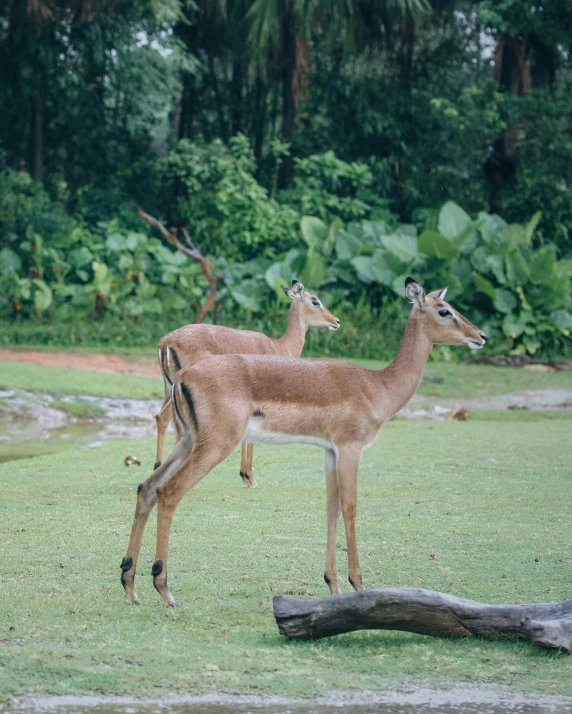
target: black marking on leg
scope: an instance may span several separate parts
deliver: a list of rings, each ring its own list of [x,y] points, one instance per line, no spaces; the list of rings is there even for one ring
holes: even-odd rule
[[[137,494],[139,495],[143,488],[144,488],[144,484],[142,483],[140,483],[137,488]]]
[[[169,349],[177,371],[181,370],[181,363],[178,357],[178,355],[174,348],[167,348]]]
[[[198,434],[199,429],[198,422],[193,400],[189,389],[185,383],[181,382],[180,384],[182,393],[187,403],[191,416],[194,425],[195,431]]]
[[[121,566],[121,575],[120,579],[121,583],[126,591],[126,587],[125,572],[131,569],[132,565],[133,565],[133,561],[131,557],[127,557],[122,559]]]
[[[156,577],[161,574],[163,569],[163,565],[162,560],[156,560],[152,567],[153,584],[155,589],[158,593],[162,595],[162,593],[157,586],[156,581]],[[167,579],[165,579],[164,587],[167,588]]]
[[[169,371],[166,359],[167,348],[161,353],[161,364],[163,375],[166,381],[172,386],[172,380],[169,374]]]
[[[324,576],[324,580],[325,582],[328,586],[329,588],[331,585],[331,580],[325,572]]]
[[[154,470],[155,470],[160,467],[162,462],[160,460],[156,462],[155,462],[154,466]]]
[[[179,406],[177,403],[176,388],[176,384],[173,388],[172,393],[172,401],[178,418],[181,424],[186,424],[186,423],[183,419],[180,411]]]
[[[351,576],[348,578],[349,582],[354,589],[356,589],[356,587],[353,580],[352,580]]]
[[[131,569],[131,568],[133,564],[133,559],[130,557],[124,557],[121,563],[120,567],[122,571],[122,572],[126,572]]]
[[[259,409],[256,409],[253,414],[254,417],[264,417],[264,413]]]

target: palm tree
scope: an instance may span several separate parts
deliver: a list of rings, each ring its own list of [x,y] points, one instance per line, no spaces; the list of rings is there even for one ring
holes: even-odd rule
[[[428,0],[254,0],[247,14],[250,44],[258,64],[265,62],[270,54],[275,56],[280,66],[282,89],[282,137],[288,143],[292,139],[297,108],[300,101],[308,90],[311,61],[310,54],[312,30],[319,30],[332,46],[343,46],[350,48],[382,41],[392,26],[399,20],[405,18],[412,22],[415,17],[429,9]],[[293,172],[293,157],[289,155],[284,158],[280,171],[279,184],[283,188],[291,184]]]

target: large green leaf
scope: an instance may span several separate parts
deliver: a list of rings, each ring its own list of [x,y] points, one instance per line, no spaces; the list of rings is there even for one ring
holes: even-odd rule
[[[349,261],[350,260],[357,255],[361,246],[361,242],[356,235],[347,231],[338,233],[335,244],[336,256],[341,260]]]
[[[471,254],[470,259],[471,263],[477,272],[482,273],[487,273],[491,268],[489,261],[489,249],[484,246],[480,246]]]
[[[555,278],[556,258],[556,253],[553,246],[544,246],[535,253],[530,262],[530,276],[532,281],[536,284],[548,284]]]
[[[312,290],[317,289],[324,281],[326,273],[326,266],[324,257],[317,252],[309,251],[306,260],[302,275],[302,281],[305,286]]]
[[[371,272],[375,281],[386,286],[390,286],[395,278],[395,274],[387,262],[385,252],[381,250],[377,250],[372,257]]]
[[[359,256],[354,258],[350,261],[356,270],[359,279],[365,283],[370,283],[376,281],[373,272],[373,258],[370,256]]]
[[[482,212],[478,215],[477,225],[478,229],[485,243],[492,245],[500,241],[500,234],[507,224],[501,217],[495,214],[489,214]]]
[[[530,276],[529,269],[522,255],[517,251],[507,253],[505,260],[506,268],[506,273],[508,281],[517,285],[522,285],[526,283]]]
[[[518,316],[513,314],[507,314],[503,320],[502,325],[504,334],[513,339],[518,338],[524,331],[527,322],[525,313]]]
[[[503,261],[499,256],[495,255],[488,255],[486,258],[486,263],[496,279],[501,285],[505,283],[506,279],[503,268]]]
[[[449,260],[455,256],[458,250],[454,242],[445,236],[431,229],[425,231],[418,237],[417,244],[418,251],[430,257]]]
[[[17,273],[21,270],[22,264],[21,260],[17,253],[8,247],[4,247],[0,252],[0,275],[10,275],[14,273]]]
[[[550,315],[552,322],[561,330],[564,335],[569,335],[572,330],[572,314],[568,311],[564,309],[553,311]]]
[[[542,213],[538,210],[532,217],[525,227],[525,232],[527,239],[527,243],[530,244],[530,241],[537,226],[541,219]]]
[[[563,277],[572,278],[572,259],[563,259],[557,262],[555,270],[557,277]]]
[[[525,228],[519,224],[510,224],[503,229],[500,237],[504,248],[508,251],[514,251],[529,244],[529,240]]]
[[[497,294],[495,289],[491,282],[487,279],[478,273],[474,273],[472,277],[473,278],[473,282],[477,290],[485,294],[493,300],[496,300]]]
[[[410,264],[414,259],[418,257],[417,239],[414,235],[394,234],[383,236],[382,240],[382,244],[386,250],[401,262],[402,266]]]
[[[291,284],[292,272],[284,262],[278,262],[270,266],[265,273],[265,279],[270,288],[274,290],[278,299],[281,301],[288,301],[288,297],[286,296],[281,288],[282,285],[288,286]]]
[[[126,250],[126,241],[125,236],[121,234],[116,232],[109,235],[106,241],[106,245],[109,250],[116,251]]]
[[[494,301],[494,305],[496,309],[500,312],[507,314],[513,312],[517,305],[517,299],[512,293],[508,291],[503,289],[496,290],[496,297]]]
[[[470,216],[457,204],[452,201],[447,201],[441,209],[439,214],[438,227],[440,233],[448,238],[452,240],[459,239],[465,230],[469,227],[472,222]]]
[[[300,224],[302,235],[306,243],[311,250],[321,250],[327,238],[328,230],[326,224],[319,218],[312,216],[302,216]]]
[[[259,303],[255,296],[251,292],[246,292],[238,285],[230,287],[230,292],[234,300],[243,308],[250,311],[258,311],[260,307]]]
[[[48,285],[42,280],[34,278],[33,283],[36,288],[34,295],[34,304],[37,312],[40,313],[49,308],[52,302],[52,292]]]

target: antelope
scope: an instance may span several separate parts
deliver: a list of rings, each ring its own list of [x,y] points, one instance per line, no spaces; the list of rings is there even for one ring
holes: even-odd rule
[[[159,342],[158,355],[165,386],[165,397],[160,410],[156,417],[157,427],[157,445],[155,470],[162,464],[165,434],[172,417],[171,392],[175,373],[182,368],[189,367],[208,356],[237,353],[295,357],[299,357],[302,351],[308,326],[317,326],[337,330],[341,321],[325,308],[317,296],[306,290],[301,282],[293,279],[291,287],[281,286],[283,291],[292,301],[289,312],[287,329],[281,339],[273,339],[260,332],[234,329],[222,326],[197,324],[187,325],[164,336]],[[243,441],[242,448],[240,472],[243,488],[257,488],[252,469],[253,445]]]
[[[381,370],[368,370],[344,361],[243,355],[214,356],[176,374],[172,390],[173,405],[181,436],[168,460],[140,485],[128,549],[121,565],[121,579],[128,603],[138,602],[134,581],[138,555],[147,518],[156,501],[158,506],[156,555],[152,571],[154,585],[166,605],[177,606],[167,584],[168,541],[174,512],[185,494],[228,456],[242,439],[252,443],[310,443],[325,449],[327,521],[326,564],[324,578],[332,595],[340,593],[336,568],[336,534],[340,511],[343,516],[346,534],[349,581],[355,590],[364,590],[356,541],[357,475],[363,450],[372,445],[384,423],[408,402],[417,389],[434,344],[458,345],[480,350],[485,344],[486,336],[444,300],[448,288],[426,294],[421,286],[411,278],[405,280],[405,297],[413,305],[398,352],[389,366]]]

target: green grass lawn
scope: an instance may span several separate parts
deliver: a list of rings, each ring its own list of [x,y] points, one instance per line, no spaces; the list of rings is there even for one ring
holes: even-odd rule
[[[5,360],[0,362],[0,387],[16,388],[26,390],[36,390],[60,394],[82,394],[98,396],[113,396],[140,399],[162,398],[164,394],[163,382],[160,378],[156,379],[127,374],[112,374],[71,369],[63,367]]]
[[[322,578],[325,552],[325,498],[322,451],[311,447],[258,447],[254,458],[259,490],[241,489],[237,451],[185,497],[175,517],[171,542],[169,582],[180,609],[166,609],[152,586],[150,571],[154,556],[155,520],[151,518],[142,549],[138,579],[140,607],[126,605],[119,581],[119,564],[126,550],[138,484],[150,471],[154,456],[154,441],[108,443],[100,447],[0,465],[0,541],[2,548],[0,599],[0,690],[4,697],[23,692],[128,694],[160,696],[212,690],[303,695],[338,689],[374,689],[393,685],[412,677],[434,683],[492,682],[517,690],[572,693],[572,658],[523,643],[439,639],[398,632],[359,632],[315,642],[289,642],[279,636],[272,614],[272,595],[283,593],[306,597],[327,595]],[[572,446],[569,420],[551,419],[542,421],[390,422],[363,459],[360,474],[359,547],[366,586],[420,586],[492,603],[557,601],[571,596],[572,550]],[[135,452],[144,466],[124,468],[123,457]],[[338,552],[340,577],[347,573],[341,534]]]
[[[30,390],[35,389],[54,393],[77,394],[87,394],[99,396],[116,396],[136,398],[156,398],[164,396],[162,380],[131,375],[88,372],[60,367],[12,361],[0,361],[0,386]],[[572,371],[545,373],[521,369],[507,369],[484,365],[464,365],[430,362],[425,371],[425,376],[418,393],[430,396],[468,398],[510,393],[531,389],[556,388],[572,388]],[[355,360],[363,366],[377,369],[387,364],[379,362]]]

